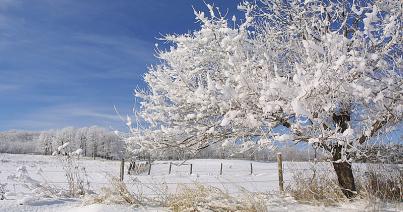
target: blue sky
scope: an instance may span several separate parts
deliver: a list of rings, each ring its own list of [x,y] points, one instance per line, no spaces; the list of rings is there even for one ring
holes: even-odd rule
[[[202,10],[207,10],[202,0],[83,0],[0,0],[0,131],[15,129],[30,130],[43,130],[68,126],[80,127],[94,125],[117,129],[121,129],[125,126],[114,111],[114,104],[122,115],[130,114],[134,104],[133,89],[146,87],[142,78],[148,66],[159,62],[154,58],[155,44],[163,34],[182,33],[194,30],[200,27],[195,22],[192,7]],[[213,3],[223,10],[229,9],[229,18],[234,14],[241,15],[235,8],[240,1],[220,0]]]

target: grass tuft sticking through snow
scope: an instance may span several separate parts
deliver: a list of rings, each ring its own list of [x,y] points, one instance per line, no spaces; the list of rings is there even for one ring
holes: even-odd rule
[[[241,211],[260,212],[267,211],[267,207],[264,199],[262,195],[257,194],[246,191],[242,192],[240,196],[233,196],[222,190],[218,188],[195,183],[195,184],[190,186],[184,185],[180,185],[178,192],[176,194],[172,195],[168,202],[168,207],[175,211],[203,211],[207,210],[214,211]]]
[[[84,204],[89,204],[87,205],[99,203],[110,204],[126,204],[133,205],[137,206],[141,204],[140,199],[141,198],[137,197],[129,191],[125,183],[121,181],[118,178],[114,177],[110,179],[110,186],[108,187],[103,187],[99,193],[100,194],[95,194],[87,196],[84,202]]]
[[[102,188],[99,194],[87,196],[84,204],[124,204],[131,205],[135,207],[148,206],[152,206],[167,207],[174,211],[229,211],[260,212],[268,211],[267,210],[265,195],[251,192],[244,190],[238,195],[232,195],[227,192],[215,187],[196,183],[187,185],[179,184],[176,193],[172,194],[165,191],[158,192],[159,195],[155,197],[145,197],[138,188],[138,192],[130,192],[125,183],[116,178],[111,178],[111,182],[110,186]],[[156,185],[154,190],[158,189]],[[140,186],[142,183],[137,182]],[[161,185],[163,190],[164,185]]]
[[[402,202],[402,197],[403,173],[398,165],[386,164],[368,164],[365,166],[359,166],[362,168],[354,169],[355,181],[357,189],[357,195],[356,200],[364,200],[371,204],[378,203],[397,203]],[[329,170],[312,165],[310,170],[289,169],[292,174],[292,178],[291,182],[286,189],[289,194],[294,197],[297,201],[310,204],[331,205],[335,205],[351,201],[345,197],[341,191],[334,171],[330,169]]]

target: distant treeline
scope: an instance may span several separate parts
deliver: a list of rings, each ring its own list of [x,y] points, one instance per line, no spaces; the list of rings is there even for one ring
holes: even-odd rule
[[[3,153],[26,154],[30,153],[33,154],[39,154],[50,155],[56,151],[58,147],[64,144],[69,143],[67,147],[66,147],[68,151],[74,151],[81,148],[83,156],[98,157],[112,159],[116,159],[121,157],[124,145],[124,141],[118,136],[115,133],[100,127],[93,126],[91,127],[77,128],[69,127],[61,129],[38,132],[14,131],[0,132],[0,152]]]
[[[0,152],[3,153],[7,153],[26,154],[30,153],[39,154],[41,153],[39,148],[38,141],[39,135],[42,133],[38,132],[16,131],[8,131],[6,132],[0,132]]]
[[[282,142],[273,144],[273,148],[251,149],[250,151],[240,152],[236,149],[224,148],[219,144],[214,144],[195,154],[189,152],[184,149],[165,149],[157,151],[150,155],[148,152],[141,152],[136,155],[127,156],[135,160],[185,160],[194,158],[205,159],[241,159],[257,161],[276,161],[277,153],[281,152],[284,161],[331,161],[332,157],[330,153],[318,148],[315,150],[310,144],[304,143],[296,144],[292,142]],[[363,146],[350,154],[357,154],[355,162],[372,163],[394,163],[403,164],[403,145],[399,144],[369,144],[372,146]]]
[[[315,157],[319,161],[325,161],[329,155],[321,149],[317,149],[315,154],[315,149],[311,145],[305,144],[303,145],[299,144],[297,145],[291,142],[287,143],[275,143],[272,148],[251,149],[250,151],[241,152],[237,149],[225,148],[220,145],[222,144],[214,144],[196,153],[192,153],[183,149],[178,148],[164,149],[158,151],[154,151],[151,155],[147,152],[136,153],[136,155],[128,155],[129,158],[136,160],[184,160],[196,158],[199,159],[241,159],[257,161],[276,161],[277,153],[282,152],[283,160],[290,161],[314,161]]]
[[[120,159],[124,151],[124,142],[121,136],[124,134],[118,136],[113,132],[104,128],[93,126],[91,127],[76,128],[70,127],[40,132],[14,131],[0,132],[0,153],[27,154],[39,154],[50,155],[56,151],[57,153],[58,147],[68,142],[67,151],[71,152],[82,148],[82,155],[89,157],[99,157],[107,159]],[[126,159],[147,160],[181,160],[194,158],[235,159],[241,159],[261,161],[276,161],[276,152],[281,152],[285,161],[312,161],[316,159],[319,161],[324,161],[331,158],[329,154],[320,149],[315,150],[310,144],[296,145],[291,142],[285,144],[283,143],[274,145],[275,149],[259,149],[242,152],[223,147],[218,144],[212,145],[196,154],[192,154],[183,149],[164,149],[151,155],[146,152],[142,152],[135,155],[125,155]],[[388,163],[403,163],[403,146],[399,144],[390,144],[388,145],[371,145],[371,147],[364,146],[358,151],[359,157],[357,157],[357,162],[368,162],[375,163],[379,162]]]
[[[116,135],[115,133],[104,128],[94,126],[92,127],[77,128],[69,127],[55,130],[51,130],[40,132],[14,131],[0,132],[0,153],[29,154],[37,154],[50,155],[56,151],[58,147],[68,142],[67,151],[74,151],[80,148],[83,156],[92,157],[99,157],[111,159],[120,159],[124,148],[124,142],[121,137]],[[126,155],[127,158],[135,158],[145,160],[151,157],[154,160],[180,160],[194,158],[220,158],[225,159],[232,158],[253,160],[266,161],[274,161],[276,158],[276,153],[281,151],[285,160],[302,161],[306,161],[313,160],[315,156],[314,149],[308,145],[302,146],[297,146],[291,144],[284,146],[277,146],[275,150],[265,149],[240,153],[229,149],[225,149],[218,145],[214,145],[194,155],[189,153],[184,150],[168,149],[161,150],[159,154],[151,155],[147,153],[141,153],[135,156],[131,155]],[[325,157],[323,152],[318,150],[317,155],[318,159],[323,160]]]

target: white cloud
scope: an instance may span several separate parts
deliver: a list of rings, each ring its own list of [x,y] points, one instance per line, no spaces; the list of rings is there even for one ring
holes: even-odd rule
[[[102,119],[114,121],[120,121],[120,119],[117,114],[109,113],[103,113],[90,110],[85,109],[83,110],[79,110],[73,111],[72,115],[74,116],[85,117],[101,118]]]
[[[64,105],[58,105],[41,109],[27,114],[21,114],[18,118],[7,123],[4,127],[10,129],[37,130],[42,130],[67,127],[68,126],[79,127],[96,125],[105,127],[109,127],[117,129],[122,129],[125,125],[125,124],[114,111],[113,107],[100,107],[91,105],[79,104],[68,104]]]
[[[9,8],[9,7],[18,5],[19,4],[19,0],[0,0],[0,10],[4,10]]]
[[[110,78],[129,78],[138,77],[138,73],[134,70],[134,63],[138,63],[137,67],[140,65],[144,67],[142,71],[145,71],[148,65],[155,62],[156,60],[153,54],[154,45],[150,42],[139,39],[135,37],[121,36],[111,36],[95,34],[87,34],[82,33],[73,35],[73,39],[80,42],[92,45],[90,49],[98,51],[91,51],[100,58],[104,58],[110,61],[114,66],[100,72],[99,71],[91,73],[91,77],[112,79]],[[129,59],[132,63],[126,63]],[[102,67],[107,64],[102,63]]]
[[[21,87],[18,85],[4,84],[0,84],[0,93],[3,92],[7,92],[15,90],[17,90]]]
[[[94,105],[87,105],[71,104],[68,104],[64,105],[60,105],[48,108],[42,110],[42,112],[47,113],[58,116],[59,117],[75,117],[75,118],[79,117],[100,118],[110,121],[118,121],[120,120],[117,114],[114,114],[112,105],[110,108],[109,108],[93,106]]]

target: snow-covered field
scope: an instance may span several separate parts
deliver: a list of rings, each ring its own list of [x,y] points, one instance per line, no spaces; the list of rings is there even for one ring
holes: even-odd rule
[[[168,174],[170,161],[161,161],[153,163],[150,176],[145,173],[138,175],[125,175],[125,181],[131,191],[140,192],[147,196],[154,196],[165,190],[170,193],[175,193],[179,184],[184,185],[193,185],[197,183],[214,186],[232,195],[240,195],[243,189],[253,192],[270,193],[267,202],[269,211],[354,211],[371,210],[365,202],[357,202],[330,207],[305,205],[299,204],[290,197],[280,195],[278,186],[277,163],[270,163],[235,160],[225,160],[206,159],[202,160],[190,160],[179,166],[180,161],[173,161],[171,174]],[[67,188],[67,182],[63,168],[63,163],[55,157],[47,156],[0,154],[0,184],[5,184],[6,199],[0,201],[0,211],[105,211],[131,211],[135,210],[146,211],[167,211],[163,208],[145,208],[135,209],[129,206],[115,205],[83,205],[82,200],[71,198],[60,198],[54,199],[37,197],[36,193],[25,187],[24,183],[18,182],[17,178],[21,175],[23,169],[25,174],[34,180],[47,183],[58,188]],[[89,158],[81,158],[78,163],[80,167],[84,167],[90,189],[97,193],[101,188],[110,185],[110,177],[119,175],[120,161],[93,160]],[[287,171],[288,167],[301,168],[309,168],[307,163],[285,163],[284,177],[286,186],[291,179],[291,174]],[[330,169],[329,164],[323,164],[322,169]],[[390,207],[390,211],[397,211],[402,208]],[[194,167],[190,175],[190,163]],[[223,163],[222,174],[220,176],[220,168]],[[253,172],[251,175],[251,162],[253,167]]]

